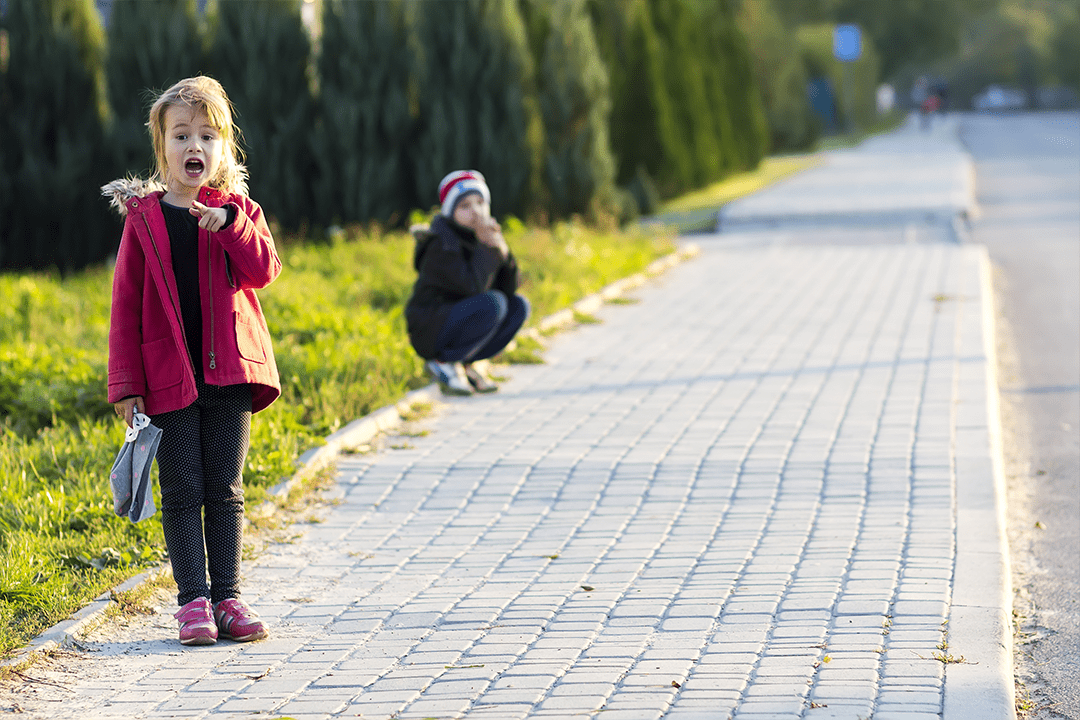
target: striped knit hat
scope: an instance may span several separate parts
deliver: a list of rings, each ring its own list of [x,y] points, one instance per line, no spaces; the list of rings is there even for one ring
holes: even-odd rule
[[[479,193],[490,206],[491,199],[490,192],[484,176],[477,170],[458,170],[450,173],[443,178],[439,185],[439,196],[442,214],[447,217],[452,217],[455,208],[459,200],[469,193]]]

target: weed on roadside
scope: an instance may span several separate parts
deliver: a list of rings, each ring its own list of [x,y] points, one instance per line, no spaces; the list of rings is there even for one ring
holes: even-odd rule
[[[540,341],[530,336],[526,335],[517,339],[514,346],[503,351],[500,356],[500,360],[513,364],[543,364],[544,361],[541,354],[545,348]]]
[[[410,404],[407,408],[399,411],[399,415],[402,420],[406,422],[415,422],[429,417],[434,412],[434,403],[427,401],[419,401]]]
[[[163,567],[156,571],[151,573],[147,580],[127,591],[120,591],[114,590],[110,592],[110,603],[106,611],[107,616],[122,616],[149,615],[155,612],[153,601],[162,589],[175,590],[175,584],[170,569]]]
[[[575,324],[600,324],[602,321],[593,314],[581,312],[576,310],[572,312]]]

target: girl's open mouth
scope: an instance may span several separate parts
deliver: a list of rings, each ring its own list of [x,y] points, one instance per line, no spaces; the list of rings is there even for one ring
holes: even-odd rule
[[[184,166],[187,174],[192,177],[197,177],[202,174],[204,168],[204,164],[201,160],[192,158],[186,161]]]

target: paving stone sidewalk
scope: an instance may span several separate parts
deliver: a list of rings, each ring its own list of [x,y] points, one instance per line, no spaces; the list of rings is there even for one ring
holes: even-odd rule
[[[33,718],[399,718],[795,719],[914,720],[1012,717],[1007,622],[993,453],[986,254],[982,248],[949,242],[905,243],[899,238],[871,245],[778,246],[704,239],[702,254],[634,292],[635,304],[604,306],[596,323],[555,337],[541,366],[515,366],[499,394],[452,400],[381,452],[341,456],[335,505],[294,542],[275,545],[246,565],[246,598],[272,622],[272,637],[259,643],[181,649],[170,607],[108,635],[91,634],[58,669],[45,664],[28,672],[35,679],[0,694],[0,712],[16,703]]]
[[[861,220],[864,226],[917,218],[948,224],[956,217],[967,218],[975,214],[975,171],[969,155],[957,140],[957,120],[955,116],[939,117],[925,130],[913,115],[897,132],[870,138],[857,147],[826,153],[823,165],[812,172],[797,174],[764,191],[729,204],[720,211],[719,224],[722,229],[744,229],[780,223],[835,223],[836,219]]]

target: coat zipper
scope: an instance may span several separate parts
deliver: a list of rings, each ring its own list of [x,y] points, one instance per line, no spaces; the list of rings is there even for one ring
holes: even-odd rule
[[[212,261],[211,244],[209,241],[209,231],[207,231],[207,244],[208,272],[208,285],[210,312],[210,334],[209,367],[212,371],[216,368],[215,355],[215,338],[214,327],[215,323],[213,282]]]
[[[186,338],[186,331],[177,301],[172,295],[168,288],[167,277],[163,262],[150,225],[145,213],[141,215],[147,230],[147,235],[155,252],[161,270],[166,292],[172,305],[179,324],[184,342],[184,347],[188,348],[188,342]],[[189,359],[189,365],[191,362],[190,357],[187,352],[183,352],[183,356]],[[195,370],[192,365],[191,369],[194,376]]]

